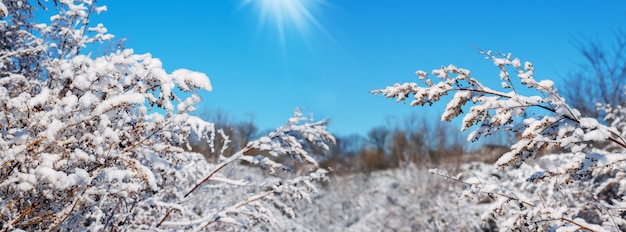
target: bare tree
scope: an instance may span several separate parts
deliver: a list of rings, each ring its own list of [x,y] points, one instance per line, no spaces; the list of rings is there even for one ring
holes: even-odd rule
[[[585,60],[580,66],[578,70],[569,74],[566,79],[564,85],[568,88],[562,88],[563,95],[573,107],[579,110],[582,115],[586,115],[600,119],[603,117],[602,112],[597,109],[597,105],[624,105],[626,102],[626,98],[624,86],[626,83],[626,33],[619,31],[615,35],[615,42],[607,48],[598,42],[580,41],[575,42],[577,48]]]
[[[378,153],[385,154],[385,151],[387,142],[390,132],[387,128],[380,126],[382,127],[378,127],[374,128],[368,132],[368,139],[369,143],[373,145]]]

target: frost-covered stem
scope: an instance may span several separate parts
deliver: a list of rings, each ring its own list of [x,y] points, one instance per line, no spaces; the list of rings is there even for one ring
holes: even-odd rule
[[[157,228],[161,226],[173,211],[174,209],[172,208],[168,210],[162,219],[158,222],[156,226]]]
[[[511,196],[496,192],[490,192],[480,191],[481,193],[490,194],[488,193],[494,194],[499,196],[504,197],[510,200],[518,201],[522,204],[524,204],[531,207],[535,207],[536,206],[532,203],[521,200],[518,196],[512,197]],[[514,192],[513,195],[515,195]]]
[[[14,226],[16,224],[28,214],[31,212],[34,207],[38,205],[39,201],[39,199],[37,198],[34,203],[27,208],[20,216],[11,222],[11,226]],[[7,231],[8,227],[7,229],[6,227],[4,231]]]
[[[65,221],[67,220],[67,219],[75,209],[79,202],[80,197],[81,196],[77,197],[73,203],[71,208],[68,210],[61,211],[60,214],[64,214],[62,218],[62,219],[52,226],[50,230],[53,231],[60,225]],[[81,194],[82,196],[82,193]]]
[[[3,111],[6,123],[6,125],[4,125],[8,128],[11,128],[11,122],[9,118],[9,115],[5,112],[8,112],[9,111],[5,103],[3,106],[4,110]]]
[[[264,198],[271,194],[275,193],[275,191],[269,191],[262,194],[259,194],[251,197],[246,200],[239,203],[230,207],[222,212],[223,213],[228,213],[233,210],[251,203],[253,202]],[[198,227],[195,231],[199,231],[214,223],[218,221],[220,217],[218,216],[219,212],[214,215],[212,220],[208,222],[204,225]]]
[[[111,222],[112,224],[112,220],[111,220],[114,215],[112,214],[110,215],[109,216],[105,221],[105,224],[103,228],[107,228],[110,224]],[[115,207],[115,210],[114,211],[118,210],[120,205],[120,202],[118,202]]]
[[[200,219],[190,221],[182,222],[166,222],[164,221],[158,224],[157,223],[157,227],[164,226],[174,227],[181,226],[189,226],[199,224],[205,221],[209,220],[209,217],[205,217]],[[171,209],[168,213],[173,211],[173,209]],[[169,216],[169,214],[166,214],[166,216]]]
[[[231,207],[232,208],[238,208],[248,204],[255,201],[263,198],[271,194],[275,193],[275,190],[271,191],[269,191],[263,194],[260,194],[249,198],[248,200],[244,201],[241,202]]]
[[[93,6],[96,1],[96,0],[90,2],[87,12],[87,16],[83,19],[81,31],[81,37],[83,37],[88,24],[89,24],[89,18],[91,15],[93,11]],[[82,46],[75,46],[75,52],[74,56],[76,56],[79,54],[81,47]]]
[[[186,197],[194,191],[204,183],[209,180],[209,179],[223,168],[229,164],[233,162],[243,156],[243,152],[244,153],[251,149],[248,147],[238,152],[230,157],[219,165],[202,180],[198,183],[190,190],[183,196]]]
[[[457,88],[456,91],[463,91],[476,92],[480,93],[489,94],[500,97],[510,99],[512,99],[512,97],[508,95],[502,93],[491,91],[482,90],[469,88]],[[608,137],[608,140],[612,142],[625,149],[626,149],[626,140],[619,135],[611,131],[612,137]],[[554,109],[550,107],[543,105],[537,104],[529,105],[530,106],[536,106],[540,108],[544,109],[553,113],[557,113],[558,112]],[[578,119],[568,115],[563,115],[563,114],[559,116],[561,116],[576,123],[580,125],[580,121]],[[619,138],[619,140],[615,138],[615,137]],[[568,107],[568,111],[570,111]]]
[[[522,200],[518,197],[513,197],[500,193],[494,191],[492,192],[482,191],[481,189],[480,193],[489,194],[493,194],[510,199],[511,200],[519,201],[520,203],[533,207],[535,207],[535,205],[529,202],[526,202]],[[475,185],[459,179],[460,178],[455,178],[449,175],[445,175],[435,172],[431,172],[431,174],[435,175],[456,181],[467,185]]]
[[[609,213],[608,210],[604,209],[606,208],[601,208],[601,210],[605,212],[610,218],[616,228],[619,228],[619,226],[618,226],[616,221],[615,220],[615,219],[612,214]],[[599,208],[601,207],[595,206]]]
[[[482,90],[467,88],[458,88],[452,90],[459,91],[465,91],[489,94],[500,97],[510,99],[514,98],[513,97],[502,93],[491,91]],[[538,104],[530,104],[526,106],[536,106],[554,113],[556,113],[556,110],[547,106],[542,105]],[[568,115],[561,115],[565,118],[573,121],[579,124],[579,120]]]
[[[461,183],[469,185],[471,185],[471,184],[454,177],[448,175],[444,175],[436,172],[432,172],[430,173],[437,176],[444,177],[446,179],[450,179],[458,182]]]
[[[95,120],[100,114],[95,115],[95,114],[83,119],[77,122],[73,123],[69,123],[65,125],[64,126],[62,129],[57,132],[57,134],[60,133],[65,132],[68,128],[75,127],[83,123],[88,121]],[[112,111],[117,109],[117,107],[114,107],[113,107],[101,113],[102,114],[106,114]],[[124,105],[120,105],[119,107],[123,106]],[[93,111],[89,112],[92,113],[93,113]]]
[[[0,56],[0,60],[3,59],[5,59],[11,57],[16,57],[20,55],[29,54],[44,51],[46,50],[41,47],[36,47],[32,48],[22,49],[19,50],[8,52],[5,53]]]
[[[195,231],[200,231],[210,225],[219,220],[221,218],[217,214],[224,213],[228,213],[236,209],[256,201],[264,198],[271,194],[275,193],[277,191],[273,190],[273,191],[264,192],[264,193],[253,196],[244,201],[238,203],[228,208],[216,213],[211,216],[205,217],[200,219],[182,223],[178,222],[165,222],[166,218],[172,213],[174,209],[170,209],[166,214],[162,220],[158,223],[156,227],[165,226],[187,226],[201,223],[206,221],[206,224],[200,226],[195,229]]]
[[[537,194],[537,195],[541,202],[544,208],[546,208],[546,204],[542,196],[538,193]]]
[[[598,231],[593,229],[580,224],[575,221],[568,218],[562,217],[561,220],[571,223],[577,226],[581,229],[594,232],[596,231]]]
[[[127,152],[142,144],[147,140],[157,133],[164,129],[163,128],[168,126],[169,124],[169,122],[162,127],[160,127],[158,128],[149,135],[145,137],[140,141],[125,149],[121,152],[122,154]]]
[[[611,132],[614,136],[618,136],[619,137],[621,141],[619,141],[616,139],[612,137],[607,138],[610,140],[608,141],[610,141],[617,144],[618,145],[623,148],[626,149],[626,143],[624,139],[620,136],[616,135],[612,132]]]
[[[30,143],[22,150],[16,154],[20,154],[27,151],[29,148],[41,142],[46,139],[46,136],[41,136],[41,137]],[[3,166],[4,168],[4,165]]]
[[[194,191],[207,181],[214,175],[226,166],[231,163],[243,156],[243,154],[251,149],[250,147],[246,147],[246,148],[236,153],[221,163],[203,179],[199,182],[191,189],[183,196],[185,197],[189,196],[193,191]],[[170,209],[165,215],[159,222],[156,226],[157,227],[161,226],[163,223],[169,216],[174,209]]]
[[[517,95],[517,91],[514,84],[513,83],[510,78],[510,74],[509,73],[504,66],[499,66],[501,73],[505,74],[505,81],[507,81],[510,85],[511,89],[512,89],[514,94]]]
[[[602,205],[599,206],[594,204],[594,208],[595,207],[602,212],[608,215],[612,222],[616,228],[620,228],[619,227],[612,214]],[[598,199],[597,195],[591,191],[587,189],[586,191],[593,196],[593,199],[597,201],[601,201],[602,200]]]

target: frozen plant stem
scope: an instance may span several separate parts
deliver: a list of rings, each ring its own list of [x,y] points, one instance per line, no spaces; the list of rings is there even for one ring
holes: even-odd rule
[[[510,199],[511,200],[519,201],[519,202],[528,206],[534,207],[535,205],[531,203],[520,200],[519,198],[513,197],[494,191],[489,192],[480,190],[482,191],[479,192],[486,194],[493,194]],[[453,177],[447,174],[444,174],[433,171],[431,174],[442,177],[446,179],[454,180],[455,181],[470,186],[474,184],[469,183],[458,178]]]
[[[243,153],[250,149],[245,149],[242,153],[242,151],[236,153],[220,164],[212,171],[202,180],[199,182],[190,190],[183,196],[186,197],[207,181],[214,175],[227,165],[233,162],[243,156]]]

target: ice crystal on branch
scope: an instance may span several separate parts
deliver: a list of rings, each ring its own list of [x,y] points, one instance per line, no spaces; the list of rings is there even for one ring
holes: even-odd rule
[[[541,149],[563,147],[575,152],[581,151],[587,147],[589,142],[610,140],[622,147],[626,147],[624,139],[612,128],[599,124],[595,119],[582,117],[578,111],[569,107],[554,87],[554,83],[549,80],[535,81],[534,76],[534,68],[530,62],[524,62],[523,66],[518,58],[512,58],[511,54],[494,54],[489,51],[481,53],[491,60],[499,70],[499,77],[504,87],[508,92],[491,89],[472,77],[469,70],[458,68],[453,65],[445,66],[432,70],[433,78],[424,71],[417,71],[420,83],[413,83],[395,84],[386,88],[372,91],[375,94],[380,94],[388,98],[394,98],[398,101],[405,101],[413,96],[410,105],[431,105],[440,100],[444,96],[453,94],[452,98],[447,105],[441,119],[449,121],[463,114],[462,125],[462,130],[474,128],[470,134],[468,140],[474,141],[500,130],[510,131],[521,134],[522,138],[511,146],[511,151],[503,155],[497,162],[498,166],[518,165]],[[520,95],[516,89],[520,86],[524,86],[533,90],[538,95],[530,96]],[[526,118],[529,108],[538,108],[544,110],[545,115],[534,114],[536,117]]]

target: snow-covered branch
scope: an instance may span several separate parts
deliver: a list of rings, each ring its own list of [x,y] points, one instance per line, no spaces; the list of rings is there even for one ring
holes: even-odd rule
[[[517,58],[512,58],[510,54],[494,54],[490,51],[481,53],[491,60],[500,71],[499,78],[502,83],[502,88],[511,90],[507,92],[489,88],[471,76],[469,70],[450,65],[431,71],[436,78],[430,78],[428,73],[421,71],[417,72],[421,84],[415,83],[396,84],[387,88],[371,91],[375,94],[380,94],[388,98],[394,98],[398,101],[405,101],[412,95],[411,106],[432,104],[442,99],[446,95],[453,95],[441,117],[442,120],[450,121],[466,112],[462,120],[462,131],[477,125],[470,134],[468,140],[474,141],[500,130],[510,131],[521,135],[521,139],[511,147],[511,151],[503,155],[498,162],[498,166],[519,165],[538,151],[543,149],[561,147],[577,152],[582,151],[587,148],[589,142],[610,141],[626,149],[626,142],[615,128],[604,126],[595,119],[581,116],[579,112],[567,105],[565,99],[558,94],[553,82],[548,80],[536,81],[534,77],[534,68],[530,62],[523,63]],[[515,85],[522,85],[535,91],[539,95],[529,96],[520,95],[515,89]],[[545,110],[546,114],[533,117],[527,117],[529,108],[536,108]],[[512,78],[510,68],[517,75],[517,82]],[[470,105],[468,109],[463,110],[466,105]]]
[[[623,151],[626,147],[624,137],[623,108],[619,106],[600,105],[607,113],[607,120],[613,123],[609,126],[603,125],[593,117],[585,117],[577,110],[569,106],[550,80],[535,81],[534,68],[530,62],[522,62],[508,54],[497,54],[480,51],[499,69],[500,90],[489,88],[470,75],[470,71],[450,65],[431,71],[435,78],[423,71],[417,71],[420,83],[397,84],[371,92],[404,102],[412,96],[411,106],[433,104],[447,95],[452,95],[440,119],[449,121],[462,115],[462,130],[472,130],[467,140],[474,141],[498,131],[509,131],[518,134],[518,140],[511,146],[510,151],[502,155],[496,163],[499,171],[488,170],[489,166],[482,164],[471,164],[479,168],[470,172],[473,176],[463,179],[432,169],[433,174],[462,183],[467,186],[463,193],[467,198],[477,200],[486,198],[491,202],[482,217],[484,222],[496,222],[501,229],[513,229],[522,231],[571,230],[603,231],[624,230],[626,223],[623,218],[623,200],[620,194],[624,189],[624,154],[614,154],[589,146],[598,142],[610,142]],[[540,151],[554,148],[564,148],[572,153],[543,156],[532,165],[525,162]],[[520,86],[526,87],[535,95],[527,96],[522,93]],[[512,170],[506,166],[517,167]]]

